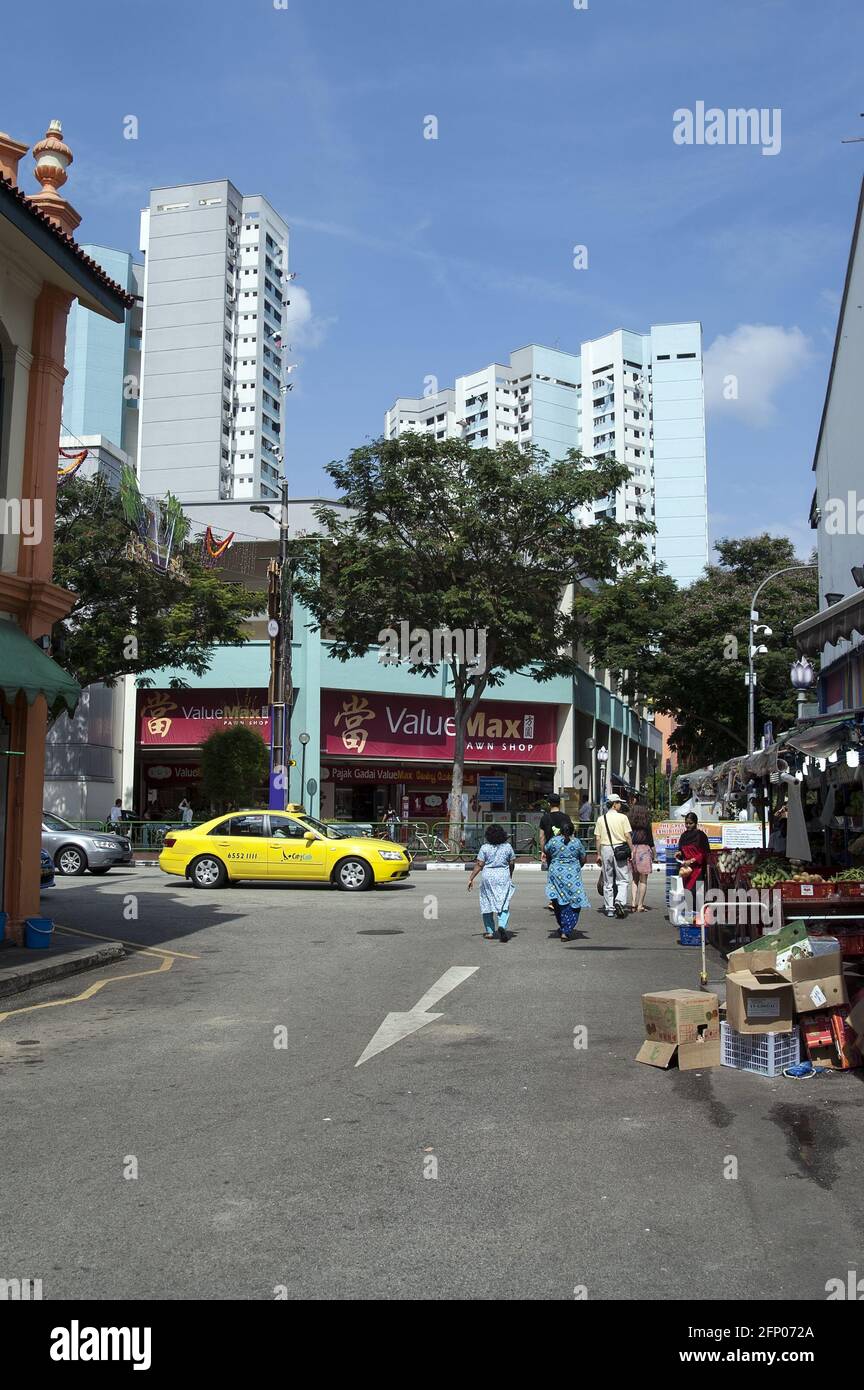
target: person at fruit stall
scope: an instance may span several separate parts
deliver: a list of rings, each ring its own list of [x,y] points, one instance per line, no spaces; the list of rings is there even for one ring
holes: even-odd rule
[[[685,817],[685,830],[680,837],[675,857],[681,868],[681,875],[685,891],[692,894],[696,884],[700,882],[705,885],[707,877],[707,870],[710,859],[710,844],[706,835],[698,826],[698,817],[691,811]]]

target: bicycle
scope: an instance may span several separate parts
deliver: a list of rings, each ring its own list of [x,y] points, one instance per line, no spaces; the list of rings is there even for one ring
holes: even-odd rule
[[[410,853],[449,853],[449,846],[440,836],[433,832],[415,832],[409,837],[406,848]]]

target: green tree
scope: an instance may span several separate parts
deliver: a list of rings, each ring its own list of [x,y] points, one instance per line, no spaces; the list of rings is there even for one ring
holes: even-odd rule
[[[452,785],[451,846],[459,846],[467,726],[483,694],[515,671],[529,672],[540,681],[576,670],[575,625],[562,596],[567,585],[612,579],[620,565],[635,564],[645,556],[641,539],[651,528],[643,523],[626,529],[607,516],[588,527],[581,523],[592,503],[613,493],[629,475],[629,469],[610,458],[586,460],[574,449],[561,461],[550,462],[543,451],[506,444],[492,449],[410,433],[394,441],[376,440],[328,467],[348,513],[317,509],[325,534],[319,566],[310,546],[299,545],[293,554],[296,589],[320,626],[334,631],[333,656],[344,661],[382,642],[382,633],[407,620],[411,631],[431,638],[436,628],[466,634],[485,633],[485,661],[473,665],[456,649],[447,660],[455,730]],[[406,663],[412,671],[431,677],[440,668],[417,647]]]
[[[111,685],[123,674],[140,674],[165,666],[184,666],[199,676],[207,672],[213,647],[218,644],[239,644],[245,640],[245,620],[261,610],[261,598],[238,583],[227,583],[202,562],[199,540],[183,539],[174,551],[176,562],[167,572],[157,569],[130,546],[130,528],[118,496],[99,481],[74,479],[59,488],[55,537],[54,580],[76,596],[70,614],[54,628],[53,638],[65,666],[83,686],[99,680]]]
[[[204,795],[215,809],[214,815],[227,810],[244,809],[255,805],[260,798],[261,788],[269,773],[269,752],[261,736],[254,729],[238,724],[225,729],[214,731],[201,745],[201,782]]]
[[[659,712],[673,715],[678,725],[670,740],[684,763],[697,768],[747,751],[747,704],[748,618],[754,590],[774,571],[799,564],[790,540],[764,535],[716,542],[717,559],[692,585],[679,589],[661,576],[641,573],[627,576],[580,597],[579,608],[586,645],[619,677],[625,693],[641,692]],[[796,656],[793,627],[819,608],[816,569],[804,569],[770,581],[758,599],[759,620],[772,628],[772,636],[757,638],[769,651],[754,658],[758,680],[756,689],[757,735],[765,720],[772,720],[776,733],[796,720],[796,703],[788,672]]]

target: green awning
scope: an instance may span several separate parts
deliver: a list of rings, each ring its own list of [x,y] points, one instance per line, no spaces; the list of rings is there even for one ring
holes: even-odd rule
[[[14,623],[0,618],[0,689],[11,704],[22,691],[29,704],[33,704],[38,695],[45,695],[50,715],[55,718],[63,712],[74,714],[81,692],[79,684],[48,656]]]

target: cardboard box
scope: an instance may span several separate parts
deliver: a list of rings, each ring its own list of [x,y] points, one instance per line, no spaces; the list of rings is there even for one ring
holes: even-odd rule
[[[719,1001],[716,995],[694,990],[676,989],[643,994],[642,1001],[646,1038],[651,1042],[661,1042],[677,1045],[695,1043],[700,1039],[719,1040]]]
[[[860,1051],[864,1052],[864,997],[859,1002],[854,1005],[847,1015],[847,1021],[850,1029],[856,1037],[857,1045]]]
[[[787,968],[778,971],[792,983],[796,1010],[800,1014],[848,1005],[848,997],[842,969],[842,958],[838,950],[831,953],[791,961]]]
[[[717,1038],[704,1036],[697,1041],[679,1044],[667,1042],[645,1040],[636,1057],[637,1061],[663,1069],[668,1069],[675,1060],[680,1071],[721,1066],[721,1042],[718,1034]]]
[[[741,948],[747,954],[769,949],[774,952],[778,967],[783,968],[791,959],[812,955],[812,947],[808,939],[806,923],[793,921],[788,923],[775,932],[767,932]]]
[[[782,956],[775,956],[773,950],[767,947],[757,950],[740,949],[730,954],[726,965],[729,974],[748,970],[757,974],[772,970],[793,984],[795,1008],[799,1014],[848,1004],[848,997],[842,966],[842,957],[837,946],[817,954],[801,956],[781,965]]]
[[[791,1032],[793,1024],[794,1002],[793,985],[775,969],[761,968],[757,971],[740,969],[726,976],[726,1002],[728,1022],[737,1033],[747,1034],[778,1032]]]
[[[801,1020],[801,1030],[809,1058],[816,1065],[821,1065],[833,1069],[845,1070],[861,1066],[862,1060],[861,1053],[855,1041],[855,1032],[845,1008],[835,1008],[828,1011],[811,1014]]]

